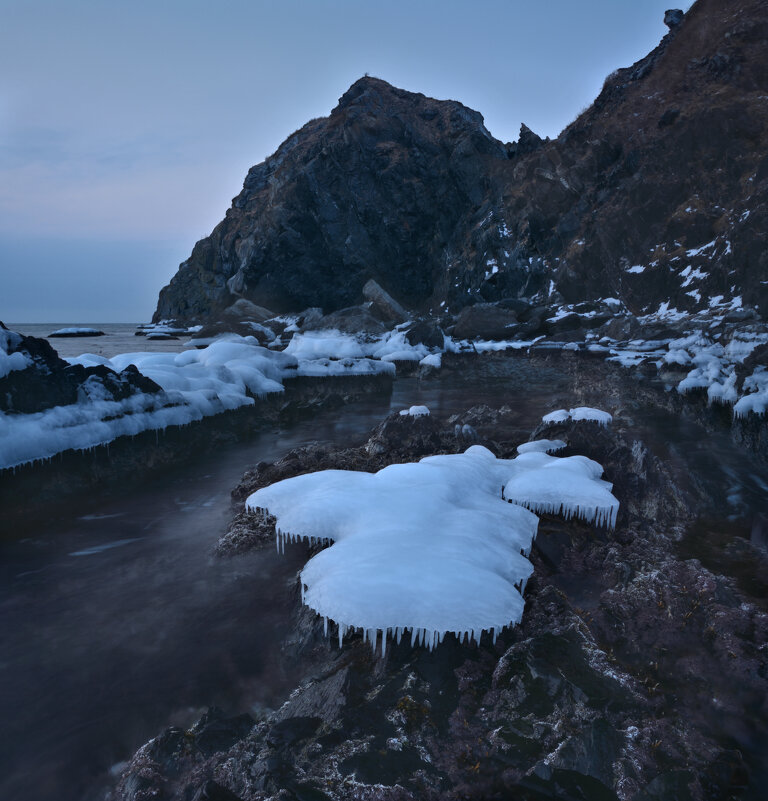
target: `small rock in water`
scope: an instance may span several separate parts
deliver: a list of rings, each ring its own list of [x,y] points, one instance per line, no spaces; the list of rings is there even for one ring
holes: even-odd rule
[[[81,337],[104,336],[104,332],[94,328],[78,327],[79,328],[72,327],[70,328],[63,328],[53,332],[48,336],[52,338],[55,337],[61,338],[70,337]]]

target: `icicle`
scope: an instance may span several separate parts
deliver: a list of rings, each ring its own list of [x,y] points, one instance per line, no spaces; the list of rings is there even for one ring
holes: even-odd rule
[[[344,625],[340,623],[338,625],[338,630],[339,648],[341,648],[343,644],[343,635]]]
[[[400,643],[403,630],[401,627],[397,627],[396,632],[396,644],[399,645]]]
[[[415,627],[411,627],[411,645],[412,649],[415,646],[416,642],[417,630]]]
[[[387,636],[389,629],[382,630],[382,645],[381,643],[382,660],[386,654],[386,646]]]
[[[371,642],[373,655],[375,656],[376,651],[377,639],[377,629],[371,629],[369,635]]]
[[[324,636],[328,637],[328,617],[324,615],[323,621],[324,619]]]
[[[497,628],[493,626],[492,631],[492,640],[494,645],[496,644],[497,638]]]
[[[521,586],[520,591],[521,597],[524,593],[525,589],[528,579],[524,577],[521,581]]]

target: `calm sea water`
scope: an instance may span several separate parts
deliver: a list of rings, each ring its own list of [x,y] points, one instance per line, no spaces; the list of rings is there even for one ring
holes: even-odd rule
[[[212,549],[233,513],[229,494],[248,465],[277,458],[290,449],[314,441],[357,445],[388,412],[423,403],[442,416],[481,402],[504,403],[513,387],[526,386],[525,396],[517,399],[520,427],[532,429],[555,392],[568,393],[572,378],[557,370],[530,371],[522,359],[513,373],[481,383],[452,380],[423,384],[414,379],[398,379],[391,397],[372,398],[254,438],[156,477],[151,485],[107,501],[95,496],[73,500],[70,514],[47,525],[24,541],[0,543],[0,704],[5,716],[0,732],[0,799],[18,798],[27,801],[76,801],[111,768],[171,722],[187,726],[212,702],[234,712],[278,706],[301,675],[301,666],[284,661],[279,644],[289,633],[296,572],[305,558],[300,546],[278,558],[273,549],[230,560],[214,559]]]
[[[70,512],[24,541],[0,543],[0,705],[5,717],[0,732],[0,798],[30,801],[76,801],[99,785],[109,770],[169,723],[188,725],[211,702],[234,713],[277,706],[300,677],[302,666],[285,661],[279,645],[290,632],[291,593],[305,552],[297,546],[278,558],[273,549],[229,560],[213,559],[212,548],[233,513],[229,493],[247,466],[279,457],[290,449],[316,440],[344,445],[359,443],[390,410],[423,404],[442,417],[480,403],[513,405],[521,431],[534,429],[543,412],[573,404],[576,376],[559,365],[533,367],[526,359],[511,359],[487,374],[446,374],[428,382],[398,378],[391,398],[372,398],[285,428],[263,432],[251,441],[230,446],[157,477],[152,484],[106,500],[97,495],[74,500]],[[766,507],[767,474],[763,466],[754,466],[727,436],[704,435],[699,427],[650,410],[648,416],[636,415],[636,435],[651,445],[661,458],[686,464],[709,488],[716,502],[718,529],[733,538],[738,521],[757,520]],[[72,355],[102,347],[105,356],[155,345],[158,350],[181,350],[184,342],[149,343],[133,334],[133,325],[101,326],[110,336],[91,340],[52,340]],[[23,332],[37,334],[57,326],[18,326]],[[600,406],[600,398],[581,398]]]
[[[47,339],[62,358],[78,356],[84,353],[92,353],[108,358],[118,354],[140,351],[159,352],[178,352],[185,349],[188,337],[181,337],[177,340],[151,341],[142,336],[135,336],[138,323],[47,323],[21,324],[5,323],[8,328],[29,336]],[[59,329],[71,327],[93,328],[104,332],[104,336],[95,337],[49,338],[49,334]]]

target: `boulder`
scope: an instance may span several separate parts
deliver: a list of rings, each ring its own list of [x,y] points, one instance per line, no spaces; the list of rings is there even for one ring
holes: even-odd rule
[[[27,414],[40,412],[53,407],[73,404],[86,398],[94,391],[103,399],[121,400],[134,394],[160,392],[161,388],[153,381],[140,373],[134,365],[129,365],[119,373],[104,366],[84,367],[78,364],[72,365],[60,358],[51,345],[44,339],[16,334],[8,339],[7,354],[20,353],[26,357],[29,363],[25,369],[12,370],[0,379],[0,412],[22,413]]]
[[[427,319],[414,322],[405,330],[405,336],[410,345],[424,344],[428,347],[442,348],[444,345],[444,333],[437,321]]]
[[[627,340],[637,338],[640,334],[642,327],[637,318],[632,315],[624,315],[615,317],[604,324],[599,330],[599,336],[604,336],[617,341]]]
[[[310,307],[299,313],[296,320],[296,324],[300,330],[304,331],[311,330],[317,330],[318,326],[323,318],[323,310],[319,307]]]
[[[188,343],[194,346],[204,346],[201,344],[212,338],[225,334],[234,334],[245,337],[252,336],[256,338],[262,346],[268,344],[276,339],[276,334],[270,327],[255,322],[230,318],[203,326]]]
[[[253,303],[243,298],[240,298],[222,312],[225,318],[246,319],[261,323],[268,319],[274,317],[274,312]]]
[[[499,340],[511,339],[519,328],[516,314],[512,311],[496,304],[486,303],[480,303],[465,308],[459,313],[454,327],[453,336],[457,339],[476,339]]]
[[[367,306],[353,306],[345,308],[324,316],[313,327],[317,329],[335,329],[347,333],[361,333],[380,334],[385,332],[386,328],[382,322],[375,317]]]
[[[551,335],[555,335],[567,332],[575,331],[583,327],[583,318],[578,314],[574,312],[548,319],[544,321],[544,328],[547,333]]]
[[[363,288],[363,296],[382,314],[384,318],[398,323],[407,320],[408,314],[404,308],[374,280],[370,278]]]

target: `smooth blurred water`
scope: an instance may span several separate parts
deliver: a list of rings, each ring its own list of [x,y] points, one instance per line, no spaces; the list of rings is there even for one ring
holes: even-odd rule
[[[389,411],[423,404],[442,417],[479,403],[510,404],[522,431],[534,429],[543,413],[573,401],[577,375],[559,363],[534,367],[524,358],[489,363],[488,369],[448,374],[428,382],[398,378],[391,398],[368,399],[282,429],[276,429],[165,474],[148,486],[104,502],[95,496],[75,501],[70,514],[24,541],[0,544],[0,705],[4,717],[0,733],[0,798],[30,801],[75,801],[104,773],[171,722],[188,726],[208,704],[217,704],[234,713],[279,705],[302,674],[302,666],[283,659],[279,643],[289,634],[296,572],[304,562],[304,550],[297,546],[278,557],[272,548],[234,559],[215,559],[210,552],[233,512],[229,494],[248,465],[277,458],[290,449],[314,441],[357,445]],[[706,439],[698,427],[652,413],[637,416],[637,433],[662,456],[691,465],[721,496],[718,506],[743,520],[765,507],[766,470],[754,467],[725,435]]]

